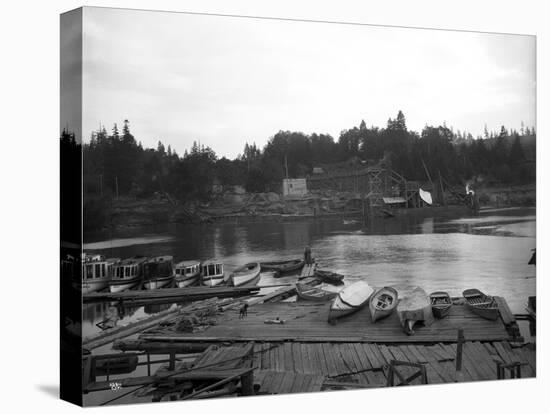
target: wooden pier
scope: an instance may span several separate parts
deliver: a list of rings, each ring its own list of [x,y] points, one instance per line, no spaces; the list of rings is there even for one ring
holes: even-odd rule
[[[511,312],[503,312],[506,316],[506,323],[502,318],[492,321],[481,318],[462,305],[453,305],[449,317],[440,320],[436,319],[429,327],[420,326],[415,329],[414,335],[406,335],[401,328],[396,312],[382,320],[372,323],[369,311],[367,307],[347,317],[340,319],[336,325],[329,324],[327,319],[329,304],[304,302],[286,303],[285,302],[259,304],[248,309],[248,316],[244,319],[239,319],[237,310],[230,311],[217,315],[216,324],[194,333],[177,332],[169,328],[156,328],[145,332],[139,338],[156,341],[203,342],[224,342],[273,341],[342,343],[347,342],[378,343],[421,343],[456,342],[458,329],[462,328],[468,341],[522,341],[521,337],[517,334],[515,321],[510,321]],[[285,322],[281,324],[266,324],[265,320],[278,318]]]
[[[168,399],[211,398],[221,396],[262,395],[422,384],[446,383],[532,377],[536,377],[536,350],[534,344],[524,344],[514,316],[503,298],[497,297],[501,316],[495,321],[486,320],[473,313],[459,301],[455,300],[448,317],[436,320],[429,326],[418,326],[411,337],[402,332],[396,313],[373,324],[367,307],[341,320],[335,325],[327,323],[328,303],[319,304],[307,302],[269,302],[287,296],[294,291],[289,285],[261,298],[251,298],[247,317],[240,318],[236,303],[243,303],[237,299],[227,305],[219,304],[215,321],[184,332],[178,330],[178,319],[191,311],[190,307],[175,315],[167,313],[163,324],[152,324],[136,339],[115,341],[114,348],[130,356],[145,355],[148,368],[148,376],[117,379],[122,387],[139,387],[134,395],[151,397],[154,402]],[[97,378],[97,370],[90,368],[83,374],[87,392],[109,389],[109,378]],[[280,324],[265,324],[276,317],[285,322]],[[94,356],[87,356],[87,366],[94,366]],[[151,364],[161,365],[154,374],[151,370]],[[168,359],[158,360],[161,354],[168,355]],[[202,307],[199,301],[188,306]],[[154,361],[150,355],[158,355]]]
[[[192,301],[206,299],[214,297],[220,298],[244,296],[258,293],[262,286],[238,287],[196,287],[174,288],[168,288],[149,290],[128,290],[116,293],[106,292],[95,292],[82,295],[84,303],[102,301],[126,301],[130,302],[157,301],[166,300],[176,302]],[[264,286],[268,288],[273,286]]]

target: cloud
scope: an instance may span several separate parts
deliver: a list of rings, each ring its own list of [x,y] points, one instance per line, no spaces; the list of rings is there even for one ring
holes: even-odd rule
[[[401,109],[405,114],[410,128],[419,130],[426,124],[447,124],[476,134],[481,133],[485,124],[496,129],[502,124],[517,128],[522,120],[528,125],[534,124],[535,49],[533,37],[459,32],[203,16],[172,13],[86,8],[84,16],[84,129],[86,137],[101,122],[108,125],[129,118],[135,136],[147,146],[155,146],[159,138],[181,153],[196,140],[212,147],[218,154],[233,157],[241,151],[246,141],[262,145],[279,130],[297,130],[309,133],[329,133],[337,138],[340,131],[358,124],[363,117],[368,124],[382,126]]]

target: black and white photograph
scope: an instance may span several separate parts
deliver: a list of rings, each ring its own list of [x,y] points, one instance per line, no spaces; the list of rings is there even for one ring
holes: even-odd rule
[[[223,14],[82,7],[60,15],[61,115],[59,133],[61,164],[61,366],[72,373],[61,380],[61,397],[84,407],[144,403],[195,400],[359,390],[393,387],[537,378],[536,295],[537,199],[536,35]],[[394,396],[387,394],[364,409],[382,410]]]

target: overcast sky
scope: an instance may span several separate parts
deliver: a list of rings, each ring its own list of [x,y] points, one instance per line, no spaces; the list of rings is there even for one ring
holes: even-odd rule
[[[83,132],[85,141],[101,122],[110,130],[113,123],[129,119],[133,135],[147,147],[155,147],[159,139],[182,154],[196,140],[213,148],[218,155],[232,158],[241,152],[245,142],[255,142],[262,147],[278,130],[329,133],[337,140],[341,130],[357,126],[363,118],[368,125],[382,126],[401,109],[405,114],[409,129],[420,131],[424,125],[446,125],[478,135],[482,133],[485,124],[496,131],[501,125],[519,129],[522,120],[528,126],[535,125],[535,37],[444,31],[192,15],[175,13],[86,8],[84,12],[83,83]]]

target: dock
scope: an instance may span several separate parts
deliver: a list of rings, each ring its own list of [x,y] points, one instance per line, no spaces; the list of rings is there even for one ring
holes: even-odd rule
[[[220,298],[244,296],[258,293],[262,286],[237,287],[200,287],[168,288],[149,290],[128,290],[116,293],[106,292],[96,292],[83,294],[83,303],[103,301],[120,301],[137,302],[152,301],[159,302],[163,300],[175,302],[183,302],[201,300],[215,297]],[[264,286],[268,288],[273,286]]]
[[[433,384],[531,377],[536,377],[536,348],[534,344],[524,344],[515,319],[504,298],[497,297],[501,316],[494,321],[484,319],[473,313],[460,301],[455,300],[448,317],[436,320],[429,326],[418,326],[410,337],[403,332],[395,313],[372,324],[368,308],[364,308],[332,325],[327,322],[329,303],[276,301],[293,293],[293,286],[281,288],[262,298],[251,297],[247,317],[240,319],[237,303],[217,307],[218,311],[206,325],[199,323],[184,331],[179,328],[178,318],[185,318],[184,312],[174,315],[166,315],[166,323],[149,325],[136,339],[117,339],[112,348],[130,356],[141,355],[146,357],[148,376],[123,378],[119,381],[122,387],[138,387],[135,395],[151,397],[153,401],[172,399],[207,398],[222,396],[264,395],[382,387],[401,385]],[[109,376],[98,380],[95,368],[85,371],[86,393],[109,388]],[[87,364],[93,367],[96,356],[87,356]],[[278,324],[265,324],[276,317],[285,322]],[[167,355],[169,359],[159,360],[157,355]],[[158,367],[154,373],[151,367],[155,363]]]
[[[296,302],[292,303],[278,302],[276,303],[263,303],[249,308],[247,318],[240,320],[236,310],[217,315],[215,324],[197,332],[191,333],[178,332],[168,328],[150,330],[143,333],[139,338],[156,341],[203,342],[228,342],[271,341],[343,343],[347,342],[376,343],[412,343],[457,342],[457,329],[462,328],[467,339],[473,341],[522,341],[513,328],[514,324],[507,319],[508,325],[501,317],[495,321],[486,320],[474,314],[464,305],[454,305],[448,318],[437,320],[429,327],[422,326],[415,330],[415,335],[406,335],[402,330],[396,313],[375,323],[371,322],[369,309],[366,307],[348,317],[338,320],[336,325],[329,324],[327,319],[330,303]],[[285,322],[282,324],[266,324],[264,320],[278,318]]]

